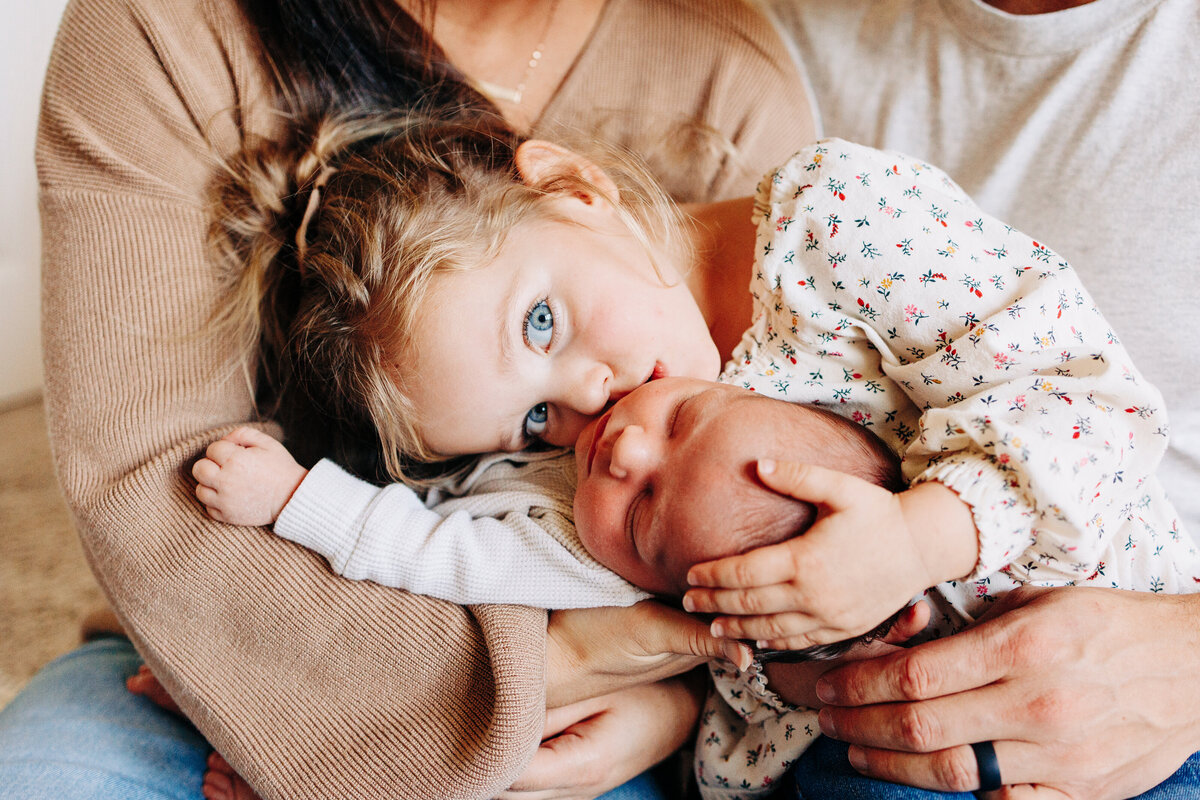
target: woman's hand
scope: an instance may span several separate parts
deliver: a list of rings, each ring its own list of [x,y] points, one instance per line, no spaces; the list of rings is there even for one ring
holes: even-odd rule
[[[500,795],[500,800],[589,800],[624,783],[663,760],[691,737],[703,702],[706,683],[704,673],[694,674],[624,690],[548,711],[544,741],[527,769],[509,791]]]
[[[1135,796],[1170,776],[1200,744],[1200,595],[1166,596],[1111,589],[1023,587],[1002,598],[985,620],[965,632],[884,657],[840,666],[817,681],[818,696],[830,706],[819,713],[823,733],[851,743],[851,761],[865,775],[944,791],[969,791],[978,787],[977,765],[969,743],[993,740],[1003,781],[1017,785],[989,797],[1106,800]]]
[[[801,536],[735,556],[691,567],[688,582],[704,588],[691,589],[684,598],[688,611],[740,615],[717,617],[711,626],[715,635],[758,640],[760,648],[795,649],[844,640],[871,630],[928,587],[970,573],[977,556],[977,534],[969,508],[950,489],[935,483],[922,484],[898,494],[848,474],[808,464],[763,461],[757,466],[760,479],[771,489],[816,506],[818,520]]]
[[[561,610],[550,613],[547,640],[547,707],[554,708],[640,684],[650,683],[685,672],[714,658],[724,659],[742,668],[750,666],[751,650],[743,643],[712,637],[707,623],[683,612],[652,601],[644,601],[628,608],[604,608]]]

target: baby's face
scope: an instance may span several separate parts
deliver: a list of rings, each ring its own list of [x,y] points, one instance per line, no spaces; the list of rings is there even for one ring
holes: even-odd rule
[[[742,551],[730,534],[739,503],[750,492],[769,492],[756,479],[756,459],[777,455],[782,432],[794,435],[800,408],[732,386],[685,378],[668,378],[651,382],[632,392],[581,432],[575,450],[579,481],[575,497],[575,521],[582,542],[601,563],[647,591],[675,595],[685,590],[684,579],[690,565]]]

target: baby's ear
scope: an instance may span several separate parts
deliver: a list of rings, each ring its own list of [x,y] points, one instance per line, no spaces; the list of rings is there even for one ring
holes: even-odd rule
[[[597,199],[603,199],[615,206],[619,200],[619,188],[603,169],[583,155],[548,141],[532,139],[522,143],[515,152],[515,164],[523,182],[530,186],[542,186],[553,185],[557,180],[570,179],[579,180],[595,189],[599,197],[585,190],[576,193],[588,204]]]

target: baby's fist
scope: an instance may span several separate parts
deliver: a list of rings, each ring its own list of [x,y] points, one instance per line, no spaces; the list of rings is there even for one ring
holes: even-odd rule
[[[268,435],[251,427],[241,427],[209,446],[204,457],[196,462],[191,472],[197,481],[196,496],[204,504],[209,515],[219,521],[240,525],[271,525],[308,472],[294,460],[283,445]]]

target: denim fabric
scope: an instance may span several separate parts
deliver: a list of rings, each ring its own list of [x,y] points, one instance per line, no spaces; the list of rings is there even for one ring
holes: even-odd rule
[[[643,773],[626,783],[601,796],[596,800],[669,800],[673,795],[667,789],[666,782],[661,780],[652,770]]]
[[[0,714],[0,797],[4,800],[198,800],[209,746],[197,730],[181,717],[161,709],[145,698],[129,694],[123,682],[136,671],[142,661],[126,638],[112,637],[91,642],[45,666]]]
[[[1195,753],[1167,780],[1150,790],[1138,796],[1132,800],[1194,800],[1200,796],[1200,753]]]
[[[850,766],[847,756],[848,745],[826,737],[820,737],[804,754],[792,770],[796,800],[940,800],[972,800],[974,793],[935,792],[868,778],[859,774]],[[1200,797],[1200,753],[1192,755],[1178,771],[1163,783],[1131,800],[1195,800]]]
[[[865,777],[853,769],[847,757],[848,745],[822,735],[806,750],[790,772],[794,783],[796,800],[905,800],[974,800],[974,793],[947,793],[921,789]]]

